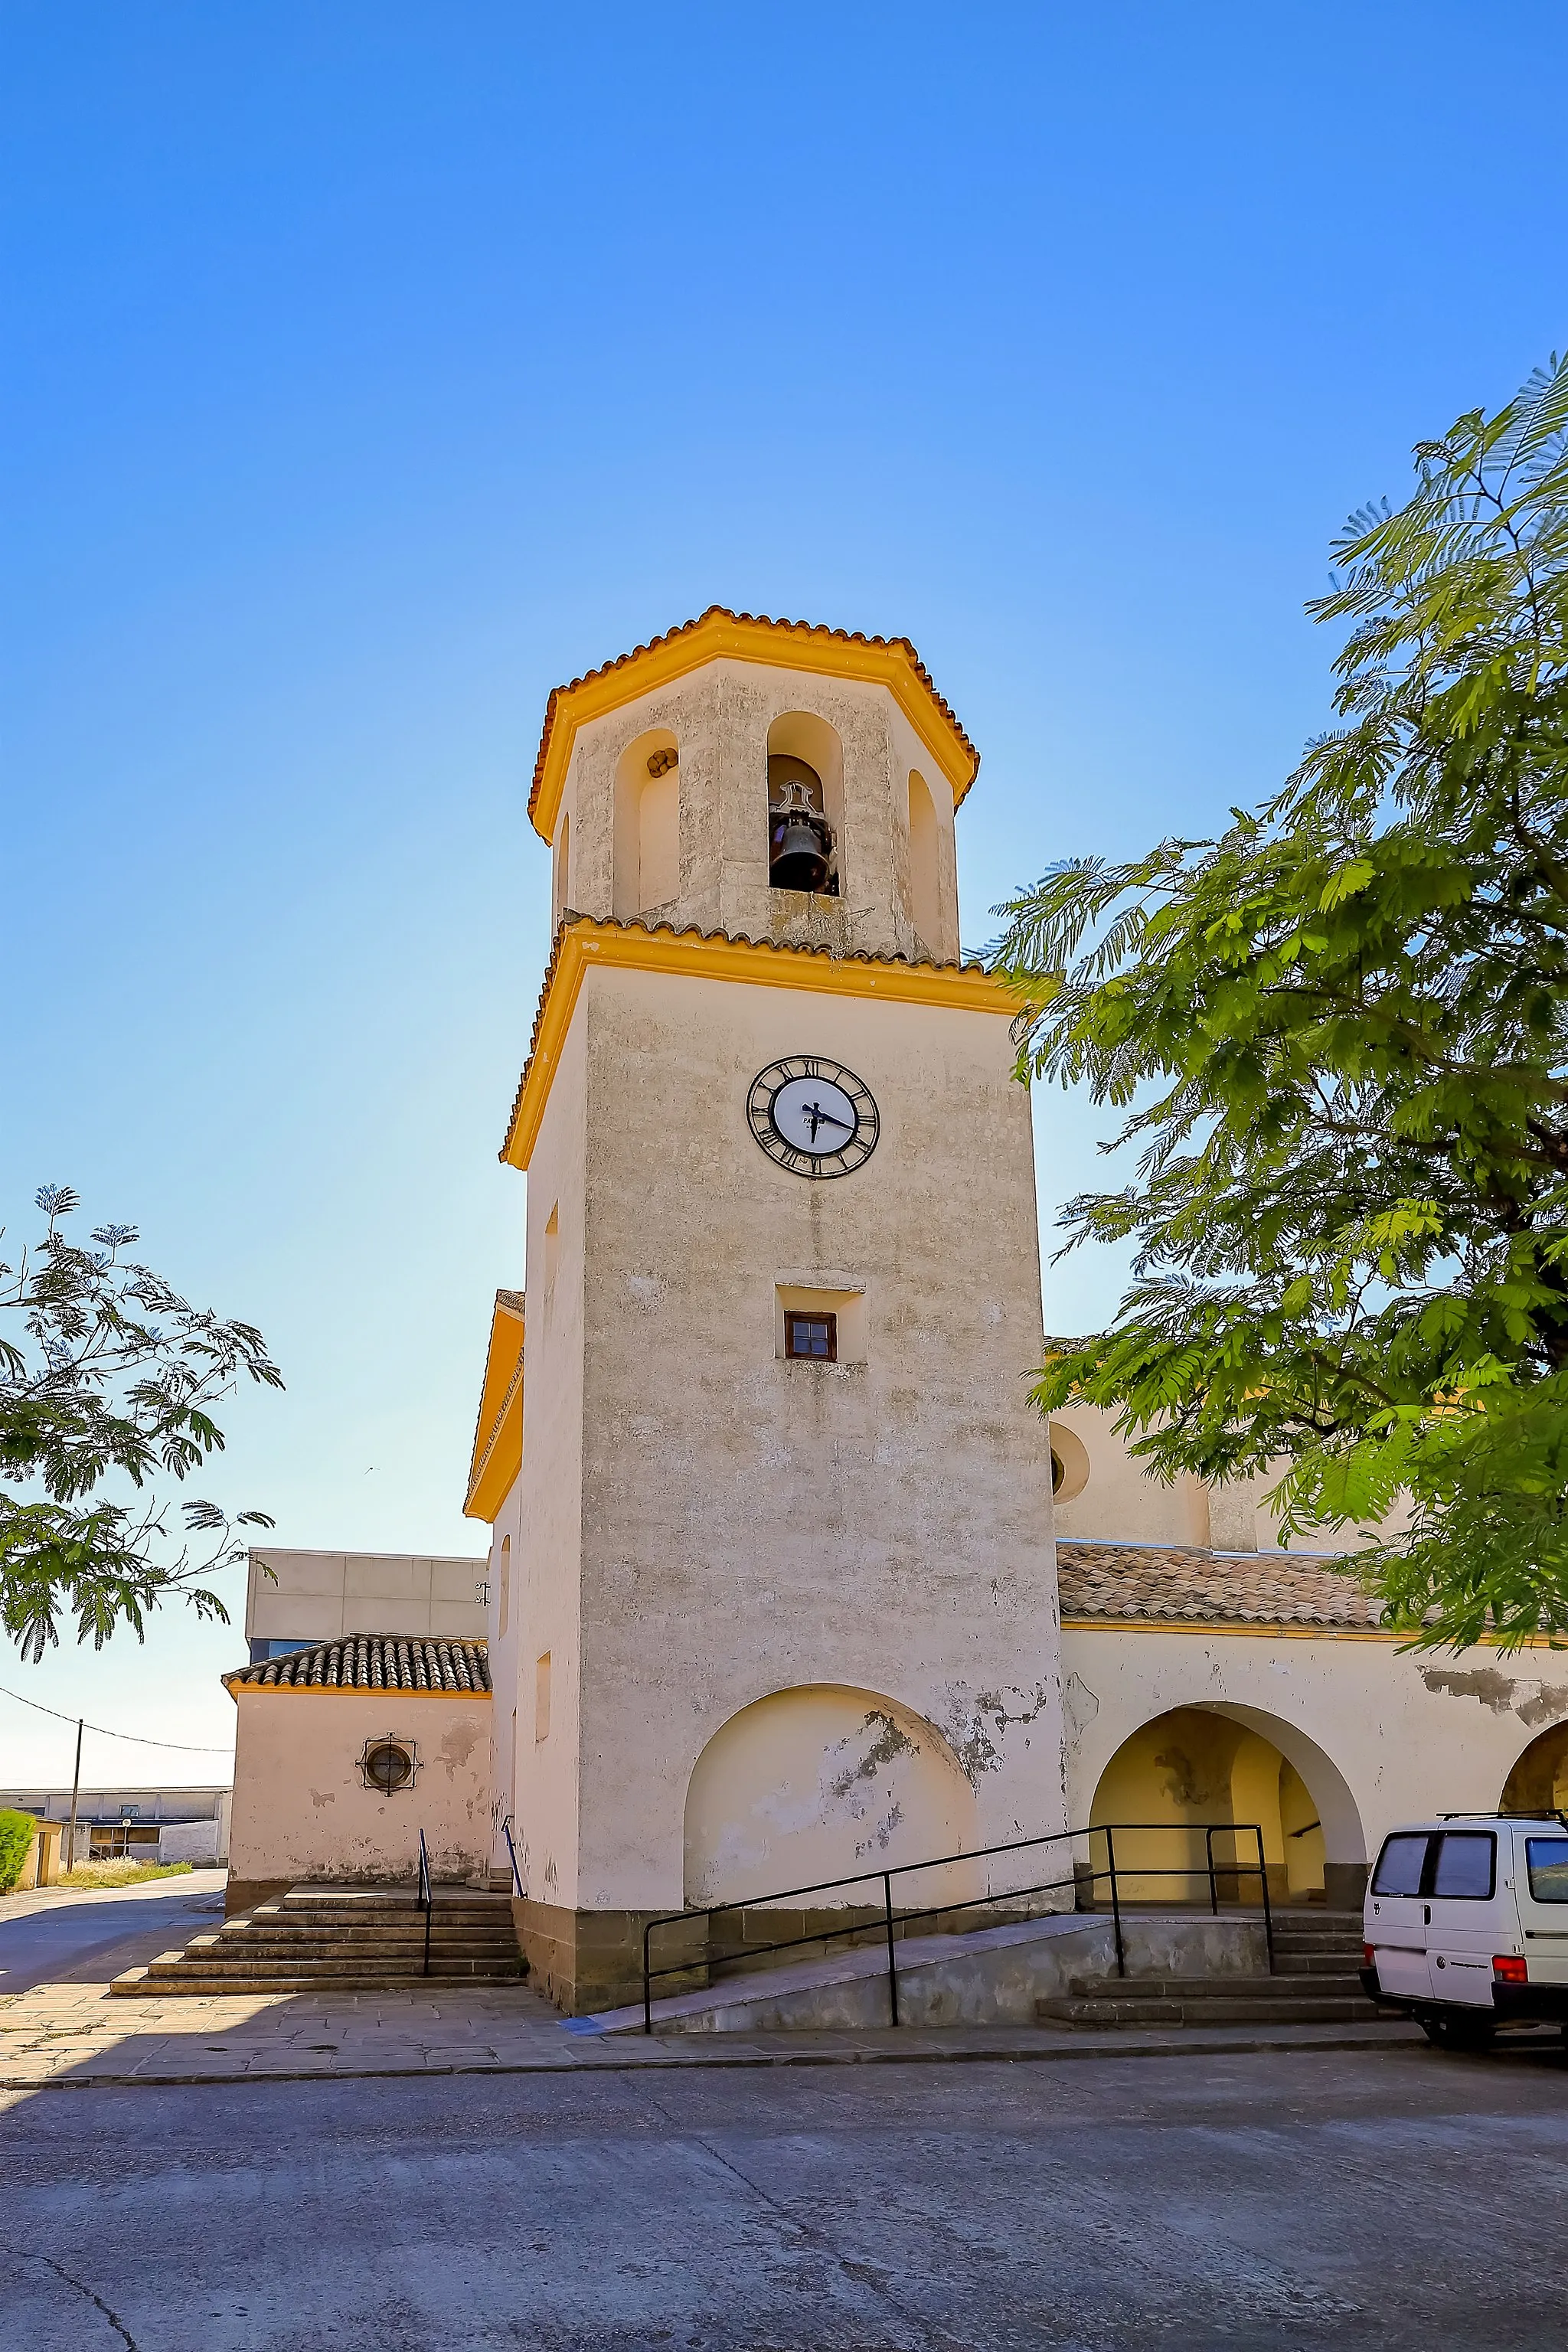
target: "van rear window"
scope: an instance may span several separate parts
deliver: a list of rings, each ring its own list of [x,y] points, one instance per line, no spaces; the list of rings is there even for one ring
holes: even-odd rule
[[[1431,1891],[1434,1897],[1488,1900],[1493,1895],[1495,1880],[1495,1836],[1489,1832],[1447,1831],[1441,1837]]]
[[[1526,1843],[1527,1866],[1531,1894],[1538,1903],[1568,1903],[1568,1837],[1528,1838]]]
[[[1381,1895],[1415,1895],[1419,1894],[1429,1839],[1426,1833],[1394,1833],[1385,1840],[1373,1874],[1373,1892]]]

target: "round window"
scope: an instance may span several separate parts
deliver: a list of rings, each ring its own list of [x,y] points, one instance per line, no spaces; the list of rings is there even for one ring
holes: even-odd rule
[[[414,1760],[408,1748],[395,1741],[384,1740],[371,1747],[364,1759],[366,1783],[389,1794],[405,1786],[411,1779]]]

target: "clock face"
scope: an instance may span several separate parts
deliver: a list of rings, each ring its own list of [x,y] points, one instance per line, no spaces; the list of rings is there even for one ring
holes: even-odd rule
[[[772,1064],[753,1079],[748,1099],[748,1119],[758,1143],[782,1168],[808,1178],[822,1179],[850,1173],[868,1159],[878,1141],[879,1120],[876,1103],[861,1079],[837,1062],[798,1054]]]

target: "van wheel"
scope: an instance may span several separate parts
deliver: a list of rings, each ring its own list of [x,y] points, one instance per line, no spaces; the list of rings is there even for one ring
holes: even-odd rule
[[[1446,2017],[1439,2018],[1425,2017],[1418,2021],[1426,2038],[1436,2047],[1450,2051],[1479,2050],[1489,2047],[1495,2038],[1495,2026],[1490,2020]]]

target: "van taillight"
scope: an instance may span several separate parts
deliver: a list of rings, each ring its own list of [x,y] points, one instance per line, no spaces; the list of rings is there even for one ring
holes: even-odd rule
[[[1372,1943],[1363,1943],[1363,1965],[1369,1969],[1376,1965],[1376,1948]]]
[[[1493,1980],[1503,1984],[1522,1985],[1528,1981],[1526,1958],[1522,1956],[1499,1955],[1492,1958]]]

